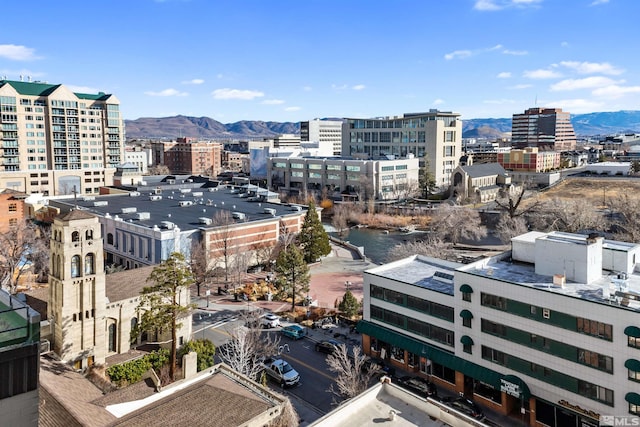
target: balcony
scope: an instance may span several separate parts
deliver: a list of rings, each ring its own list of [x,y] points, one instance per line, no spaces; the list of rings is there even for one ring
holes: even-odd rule
[[[12,296],[4,290],[0,290],[0,348],[25,343],[39,342],[40,338],[40,315],[24,303]]]

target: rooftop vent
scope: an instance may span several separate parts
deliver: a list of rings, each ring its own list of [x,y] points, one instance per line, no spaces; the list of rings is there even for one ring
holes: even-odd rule
[[[272,208],[264,208],[264,213],[269,214],[272,216],[275,216],[276,212],[276,209]]]
[[[139,220],[149,220],[150,218],[150,213],[148,212],[139,212],[136,214],[136,218]]]
[[[192,206],[194,202],[185,200],[183,201],[179,201],[179,206],[182,207]]]
[[[297,205],[294,205],[290,206],[290,208],[291,211],[295,211],[299,212],[302,211],[302,207]]]
[[[95,201],[93,204],[94,207],[102,206],[106,206],[108,205],[108,201]]]
[[[175,225],[173,222],[167,221],[162,221],[160,225],[160,228],[165,229],[170,229],[168,230],[174,229]]]
[[[211,225],[212,223],[212,219],[207,217],[200,217],[199,219],[199,223],[202,224],[207,225]]]
[[[124,207],[126,208],[121,208],[121,213],[124,214],[133,213],[137,212],[137,208],[135,207]]]
[[[140,192],[136,191],[134,191],[128,194],[130,195],[128,196],[132,197],[136,197],[140,196]]]
[[[194,192],[191,194],[195,197],[201,197],[203,196],[203,192]]]
[[[190,188],[186,188],[184,189],[180,189],[180,193],[190,193],[191,191],[191,189]]]
[[[234,219],[243,220],[247,217],[246,216],[245,213],[241,212],[232,212],[232,216]]]
[[[150,201],[157,201],[162,200],[162,196],[160,195],[152,195],[149,197]]]

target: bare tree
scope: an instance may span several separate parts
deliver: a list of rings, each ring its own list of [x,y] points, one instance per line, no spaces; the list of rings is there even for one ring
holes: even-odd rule
[[[426,239],[404,242],[391,248],[387,257],[387,261],[390,262],[415,255],[421,255],[435,258],[455,260],[455,253],[451,245],[435,235],[429,234]]]
[[[522,203],[525,197],[527,191],[532,184],[525,182],[522,185],[519,191],[515,193],[511,193],[508,189],[501,190],[498,197],[494,201],[499,208],[504,211],[512,218],[526,214],[535,209],[539,204],[538,200],[528,203],[525,207]]]
[[[479,213],[474,209],[446,204],[441,204],[435,211],[431,221],[431,227],[438,237],[444,240],[451,242],[454,246],[462,239],[479,240],[487,235],[486,227],[482,225]]]
[[[212,225],[216,228],[210,234],[211,249],[213,250],[213,257],[218,258],[222,258],[224,267],[225,279],[225,288],[229,285],[230,260],[233,250],[233,243],[234,234],[232,228],[234,221],[231,215],[228,211],[219,211],[214,214]],[[209,248],[205,248],[205,250],[209,250]]]
[[[151,175],[167,175],[171,174],[169,167],[163,164],[158,164],[160,165],[155,165],[148,168],[148,173]]]
[[[602,214],[596,210],[594,206],[586,199],[569,200],[563,199],[553,199],[542,204],[534,211],[527,216],[532,227],[537,230],[546,231],[552,231],[552,230],[575,233],[576,232],[590,230],[606,230],[606,221]]]
[[[629,242],[636,242],[640,241],[640,200],[636,195],[624,194],[617,197],[608,199],[608,203],[612,218],[615,218],[612,222],[614,226],[614,233],[617,239]]]
[[[334,204],[333,209],[332,207],[333,214],[331,222],[332,226],[336,229],[340,238],[344,238],[349,232],[348,226],[349,214],[349,205],[343,204]]]
[[[375,364],[366,364],[367,357],[359,346],[353,346],[351,356],[347,347],[344,343],[337,347],[335,352],[329,355],[326,359],[328,369],[336,374],[335,383],[331,385],[328,391],[335,395],[334,400],[342,400],[352,398],[360,394],[368,389],[373,379],[380,371],[380,367]]]
[[[36,281],[42,283],[47,283],[49,271],[50,252],[49,250],[51,231],[50,227],[46,226],[41,226],[37,227],[36,234],[37,238],[33,242],[28,258],[31,263],[31,271],[36,277]]]
[[[37,228],[34,224],[27,220],[22,220],[14,224],[10,225],[7,231],[0,234],[0,282],[4,288],[13,294],[17,292],[17,287],[21,276],[30,266],[28,262],[28,258],[33,251],[37,250],[37,240],[38,242]]]
[[[204,242],[200,240],[194,240],[191,247],[189,264],[192,272],[195,284],[197,288],[197,295],[200,296],[201,287],[204,285],[206,286],[209,280],[213,275],[212,269],[209,266],[207,252],[204,246]]]
[[[285,427],[298,426],[300,423],[300,418],[298,415],[289,398],[283,396],[284,401],[283,404],[283,411],[276,419],[272,421],[269,427]]]
[[[529,232],[526,220],[523,216],[511,216],[508,214],[502,214],[495,228],[496,234],[503,243],[509,243],[513,237]]]
[[[238,372],[254,380],[259,380],[260,375],[264,369],[262,362],[264,358],[278,354],[280,345],[280,336],[273,334],[262,334],[262,329],[243,326],[238,326],[227,331],[230,339],[227,343],[218,347],[218,355],[222,361]],[[245,314],[244,319],[247,325],[259,325],[259,319],[260,311],[255,310]]]

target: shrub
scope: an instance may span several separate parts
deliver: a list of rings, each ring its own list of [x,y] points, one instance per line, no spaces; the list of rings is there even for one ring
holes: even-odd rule
[[[179,356],[182,357],[192,351],[197,352],[197,371],[201,371],[213,365],[214,363],[214,357],[216,349],[214,343],[207,339],[190,340],[181,348]]]
[[[110,366],[106,372],[112,382],[121,387],[138,382],[149,369],[153,369],[158,373],[161,371],[162,367],[168,363],[169,359],[169,349],[159,349],[140,358],[117,365]]]

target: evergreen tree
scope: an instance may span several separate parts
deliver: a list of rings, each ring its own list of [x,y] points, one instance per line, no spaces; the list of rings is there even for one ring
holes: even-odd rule
[[[295,311],[296,294],[308,292],[310,279],[309,268],[304,259],[302,253],[295,244],[289,244],[287,248],[281,251],[277,258],[275,268],[277,275],[276,282],[280,289],[285,289],[290,290],[292,298],[292,312]]]
[[[307,263],[315,262],[321,257],[327,255],[331,252],[331,247],[329,242],[329,238],[318,216],[314,202],[310,202],[298,239],[303,251],[304,259]]]
[[[419,173],[419,186],[422,192],[422,196],[426,199],[435,191],[437,186],[435,179],[433,175],[430,171],[430,164],[429,159],[427,155],[425,155],[424,160],[424,166],[420,168]]]
[[[358,314],[361,307],[360,303],[357,299],[351,292],[350,290],[347,290],[344,295],[341,302],[338,305],[338,309],[350,318],[351,318]]]
[[[193,276],[183,255],[179,253],[172,253],[169,258],[154,268],[146,281],[154,283],[150,286],[144,287],[140,297],[140,302],[137,308],[138,313],[142,313],[138,324],[131,333],[133,337],[137,337],[141,332],[157,330],[161,333],[170,328],[171,333],[170,374],[171,381],[175,380],[176,359],[177,351],[177,331],[181,326],[180,319],[186,316],[192,309],[192,305],[184,305],[180,303],[180,294],[184,292],[188,293],[189,286],[194,282]]]

